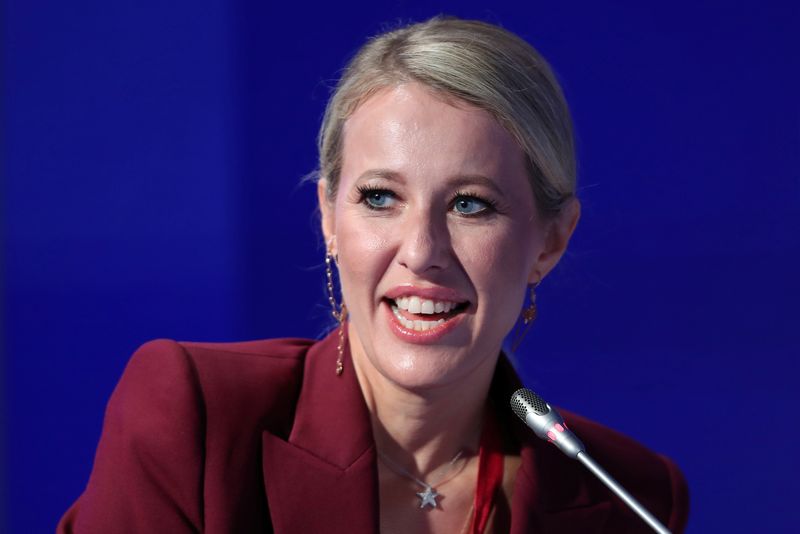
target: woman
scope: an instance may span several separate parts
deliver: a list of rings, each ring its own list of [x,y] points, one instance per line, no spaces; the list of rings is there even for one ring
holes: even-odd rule
[[[151,342],[136,352],[110,402],[92,476],[86,491],[60,522],[59,532],[533,532],[648,532],[647,527],[577,464],[534,437],[508,410],[508,398],[520,383],[501,351],[502,341],[518,321],[529,324],[535,317],[535,289],[561,258],[579,217],[570,116],[559,87],[543,58],[521,39],[497,27],[479,22],[437,18],[373,38],[350,63],[329,102],[319,137],[320,175],[318,186],[331,306],[341,325],[323,341],[277,340],[234,344]],[[684,481],[674,464],[624,437],[570,413],[565,418],[597,459],[674,532],[684,529],[688,499]],[[334,269],[341,283],[341,303],[335,296]]]

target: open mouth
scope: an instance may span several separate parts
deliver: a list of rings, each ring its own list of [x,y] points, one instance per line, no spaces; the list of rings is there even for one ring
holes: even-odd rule
[[[441,301],[421,298],[416,296],[406,296],[393,299],[386,299],[396,319],[405,329],[421,332],[437,328],[463,312],[469,306],[469,302],[463,302]]]

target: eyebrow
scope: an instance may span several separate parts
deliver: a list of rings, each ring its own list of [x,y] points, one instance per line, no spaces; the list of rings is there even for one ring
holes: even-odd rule
[[[456,175],[448,181],[448,185],[457,188],[476,185],[485,187],[491,190],[497,195],[504,197],[506,196],[493,179],[483,175],[475,174],[467,174],[463,175]],[[369,179],[383,179],[394,182],[405,183],[405,180],[402,174],[388,169],[378,168],[380,169],[370,169],[361,174],[356,181],[359,182]]]
[[[355,182],[360,182],[369,179],[377,178],[404,183],[403,182],[405,181],[400,173],[398,173],[389,169],[377,168],[379,169],[369,169],[361,174]]]
[[[493,191],[497,196],[505,197],[505,195],[495,181],[490,178],[483,175],[458,175],[448,183],[458,187],[463,187],[473,185],[477,185],[485,187]]]

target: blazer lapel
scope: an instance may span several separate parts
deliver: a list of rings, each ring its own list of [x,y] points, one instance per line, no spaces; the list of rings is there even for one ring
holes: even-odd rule
[[[338,340],[335,334],[312,346],[306,358],[304,379],[289,440],[266,430],[262,436],[262,459],[264,482],[274,530],[278,533],[315,532],[360,534],[377,532],[379,507],[376,459],[368,412],[350,360],[349,348],[345,354],[345,372],[339,377],[335,373]]]
[[[597,500],[587,491],[585,470],[580,463],[565,456],[554,446],[537,438],[508,408],[508,402],[513,392],[522,386],[517,374],[505,356],[501,354],[490,393],[500,424],[506,426],[507,431],[519,445],[522,464],[515,480],[511,508],[511,534],[543,533],[576,534],[590,534],[603,532],[612,504],[607,500]]]
[[[571,461],[546,443],[540,442],[544,445],[551,447],[554,451],[548,451],[547,447],[524,445],[521,452],[523,465],[516,478],[512,502],[512,534],[547,533],[557,532],[561,534],[590,534],[604,532],[610,509],[610,501],[596,501],[589,498],[582,486],[580,472],[574,469],[581,465],[568,465]]]

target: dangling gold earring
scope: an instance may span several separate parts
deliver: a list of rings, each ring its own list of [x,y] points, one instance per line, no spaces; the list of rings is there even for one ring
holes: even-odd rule
[[[325,262],[328,297],[332,312],[332,316],[338,321],[338,338],[336,370],[337,377],[342,375],[343,371],[344,338],[345,330],[345,323],[347,312],[345,304],[338,305],[336,301],[334,290],[332,263],[337,262],[339,257],[332,255],[330,245],[333,238],[329,242],[329,247],[325,257]]]
[[[343,361],[345,338],[345,320],[347,313],[346,305],[342,304],[341,306],[340,315],[342,318],[339,323],[338,332],[337,359],[335,372],[337,376],[341,376],[343,372]]]
[[[530,305],[522,310],[522,316],[523,322],[526,326],[536,320],[537,315],[536,296],[535,291],[539,284],[538,282],[531,286],[530,293]]]
[[[522,342],[537,316],[538,311],[536,303],[536,296],[535,291],[541,281],[540,281],[530,286],[530,304],[522,310],[520,315],[523,325],[522,327],[517,326],[515,329],[514,339],[512,343],[512,352],[516,352],[517,348]]]

